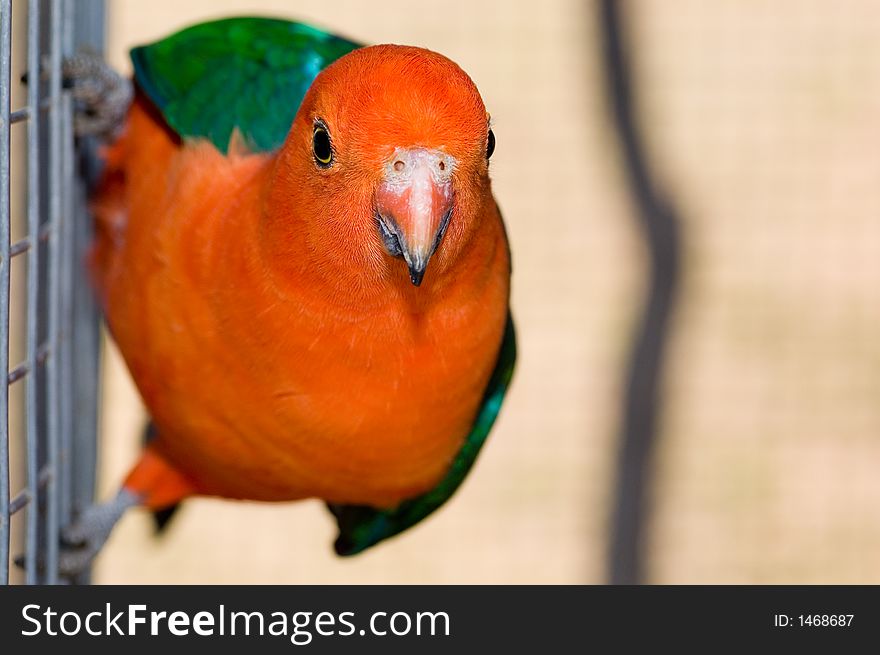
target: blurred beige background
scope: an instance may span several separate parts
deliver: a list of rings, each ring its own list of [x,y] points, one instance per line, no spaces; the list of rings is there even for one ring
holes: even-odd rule
[[[682,212],[685,244],[683,288],[669,359],[657,479],[648,542],[650,581],[669,583],[880,582],[880,339],[880,121],[880,7],[873,2],[644,0],[630,3],[638,90],[652,163]],[[459,582],[592,583],[604,581],[605,550],[623,366],[644,282],[644,257],[603,96],[594,5],[570,0],[532,2],[270,2],[109,0],[109,55],[115,66],[130,71],[126,50],[201,20],[234,14],[270,14],[306,20],[361,41],[418,44],[446,53],[473,76],[493,117],[498,146],[493,162],[494,186],[508,224],[515,263],[513,298],[521,351],[516,379],[496,428],[470,478],[450,503],[422,525],[356,558],[341,561],[332,554],[333,524],[321,503],[266,505],[205,500],[189,501],[163,538],[154,540],[148,517],[135,511],[123,520],[97,564],[95,580],[102,583],[223,582]],[[136,395],[113,348],[107,350],[101,464],[101,497],[110,496],[137,455],[143,416]]]

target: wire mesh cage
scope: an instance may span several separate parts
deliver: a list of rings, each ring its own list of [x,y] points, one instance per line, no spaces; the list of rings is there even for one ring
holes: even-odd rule
[[[98,319],[82,263],[91,227],[86,215],[85,197],[88,181],[94,174],[89,142],[74,144],[72,100],[62,81],[62,58],[84,48],[98,52],[102,49],[104,5],[101,1],[29,0],[28,4],[2,0],[0,4],[0,370],[8,371],[7,385],[0,395],[0,584],[20,577],[11,561],[19,557],[24,583],[58,583],[59,531],[93,496],[97,409]],[[23,66],[16,65],[15,55],[24,43]],[[13,97],[21,87],[24,103],[14,106]]]

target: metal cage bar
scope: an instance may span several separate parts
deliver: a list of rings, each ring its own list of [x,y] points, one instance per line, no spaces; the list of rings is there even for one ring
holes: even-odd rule
[[[10,211],[10,169],[11,163],[10,140],[13,115],[11,109],[11,55],[12,15],[11,0],[0,0],[0,371],[9,371],[9,332],[10,250],[11,220]],[[9,431],[8,391],[4,389],[0,394],[0,584],[7,584],[10,541],[10,508]]]
[[[60,270],[61,258],[59,238],[64,217],[62,213],[62,194],[67,185],[62,178],[62,139],[70,136],[62,131],[62,114],[66,108],[62,104],[62,16],[60,0],[52,0],[49,27],[49,97],[51,110],[48,119],[50,128],[48,185],[49,199],[49,231],[47,240],[49,258],[48,275],[48,317],[47,336],[48,352],[45,366],[46,404],[47,455],[51,473],[47,482],[46,497],[46,561],[55,565],[46,567],[46,584],[57,584],[57,570],[59,538],[60,504],[59,472],[61,465],[58,392],[59,388],[58,372],[60,289]]]
[[[68,218],[62,230],[65,242],[62,280],[65,284],[61,291],[62,307],[61,345],[62,387],[71,391],[61,395],[62,426],[67,426],[63,456],[67,465],[62,468],[63,489],[62,498],[68,500],[67,515],[61,516],[63,524],[90,505],[94,501],[97,452],[99,363],[100,357],[100,312],[83,264],[93,240],[93,221],[87,206],[88,189],[96,180],[99,168],[95,142],[86,140],[74,150],[71,98],[66,94],[67,109],[61,113],[67,136],[63,142],[65,171],[63,177],[71,182],[65,189],[65,214]],[[102,55],[104,46],[105,0],[65,0],[65,52],[71,53],[82,47]],[[85,583],[89,579],[85,574],[76,582]]]
[[[38,516],[36,502],[39,492],[39,464],[36,397],[37,391],[36,359],[39,279],[39,247],[32,247],[27,254],[26,327],[26,360],[27,372],[24,377],[25,393],[26,492],[27,496],[25,544],[25,583],[37,584],[37,562]],[[32,113],[27,123],[27,232],[32,244],[36,242],[40,224],[40,203],[41,179],[39,143],[41,121],[35,115],[40,104],[41,71],[40,66],[40,0],[29,0],[27,22],[27,73],[29,81],[27,89],[27,103]]]
[[[100,0],[63,0],[27,0],[27,106],[11,110],[11,85],[19,71],[11,71],[12,42],[16,33],[11,0],[0,0],[0,199],[0,370],[7,370],[7,383],[0,397],[0,583],[9,583],[10,548],[22,546],[25,583],[58,583],[59,531],[93,499],[97,419],[98,335],[97,314],[82,265],[91,230],[85,202],[88,180],[94,178],[93,145],[86,141],[73,144],[73,100],[62,84],[62,59],[84,45],[99,53],[103,45],[104,3]],[[11,125],[26,122],[26,236],[11,244],[12,226],[16,217],[11,215]],[[24,317],[10,314],[11,259],[26,257],[26,283]],[[9,386],[20,380],[25,389],[24,434],[10,434]],[[9,365],[9,327],[24,318],[25,358],[13,368]],[[24,486],[20,489],[10,489],[10,441],[24,445]],[[11,540],[11,517],[18,512],[24,512],[23,540]]]

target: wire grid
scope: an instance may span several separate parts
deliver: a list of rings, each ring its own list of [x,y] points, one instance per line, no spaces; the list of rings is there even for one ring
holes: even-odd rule
[[[74,2],[70,0],[28,0],[26,18],[27,64],[27,99],[24,107],[11,109],[13,35],[21,16],[10,0],[0,0],[0,215],[0,370],[9,371],[5,393],[0,394],[0,583],[8,584],[13,514],[24,512],[23,559],[25,583],[58,583],[59,530],[93,497],[98,326],[94,306],[88,295],[81,264],[90,229],[85,210],[85,178],[90,174],[74,146],[72,123],[72,98],[62,87],[61,63],[64,56],[85,45],[97,50],[101,47],[104,9],[102,1]],[[26,236],[12,243],[11,188],[11,125],[21,122],[26,123]],[[12,259],[26,258],[25,316],[10,311],[10,284]],[[24,385],[24,435],[10,434],[10,386]],[[10,440],[20,440],[24,446],[24,487],[13,491],[10,487]],[[24,361],[10,362],[10,325],[23,319],[26,343]]]

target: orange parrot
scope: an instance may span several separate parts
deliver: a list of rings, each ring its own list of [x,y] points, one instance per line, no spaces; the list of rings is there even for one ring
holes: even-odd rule
[[[411,526],[445,502],[466,476],[498,412],[515,364],[515,339],[509,313],[510,257],[503,223],[491,189],[488,163],[495,144],[486,109],[474,82],[447,57],[420,48],[389,45],[364,47],[301,24],[265,18],[237,18],[201,24],[133,52],[136,94],[119,137],[106,151],[106,170],[93,203],[98,233],[89,265],[106,320],[149,412],[154,434],[114,500],[92,507],[63,532],[62,569],[70,575],[84,568],[101,547],[119,516],[134,504],[158,511],[195,495],[267,501],[325,499],[339,524],[338,554],[354,554]]]

